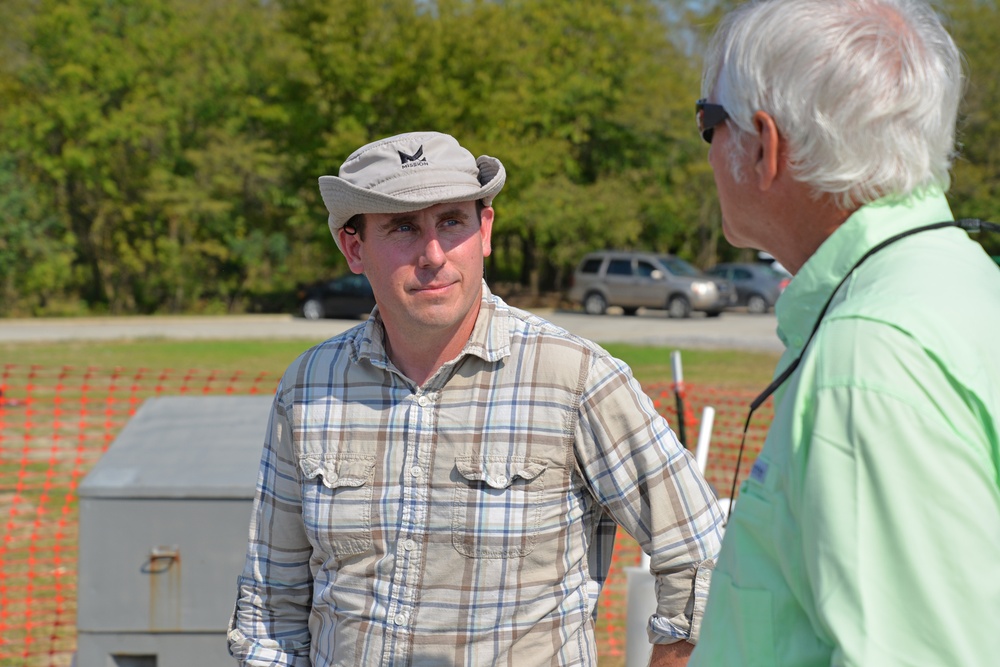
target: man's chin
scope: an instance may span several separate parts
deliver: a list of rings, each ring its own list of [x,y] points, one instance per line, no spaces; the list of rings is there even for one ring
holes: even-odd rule
[[[458,318],[458,306],[448,300],[436,301],[425,300],[418,303],[412,303],[408,314],[412,322],[431,328],[447,328]]]
[[[731,224],[727,222],[724,217],[722,225],[722,229],[724,237],[729,244],[737,248],[751,248],[758,249],[758,245],[739,235],[734,229]]]

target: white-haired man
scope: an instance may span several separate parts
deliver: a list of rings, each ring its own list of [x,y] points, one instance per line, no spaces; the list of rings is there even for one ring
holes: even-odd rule
[[[319,178],[331,230],[352,271],[368,276],[378,303],[370,320],[305,352],[286,372],[275,397],[252,517],[248,555],[229,636],[231,653],[244,665],[597,665],[594,623],[597,599],[611,563],[616,523],[624,527],[651,556],[651,570],[657,577],[657,608],[649,623],[655,664],[684,665],[696,638],[723,517],[694,463],[624,365],[603,350],[493,296],[483,280],[484,257],[491,251],[492,202],[506,175],[499,159],[473,156],[449,135],[422,131],[395,136],[362,147],[348,158],[336,176]]]
[[[1000,655],[1000,576],[1000,356],[995,347],[1000,324],[1000,274],[980,246],[955,227],[946,197],[962,81],[959,52],[927,3],[904,0],[772,0],[743,4],[721,22],[708,54],[697,113],[717,185],[726,236],[733,244],[767,250],[796,275],[776,305],[779,333],[787,347],[773,382],[775,415],[761,453],[738,495],[714,576],[700,641],[690,664],[707,666],[920,665],[994,665]]]

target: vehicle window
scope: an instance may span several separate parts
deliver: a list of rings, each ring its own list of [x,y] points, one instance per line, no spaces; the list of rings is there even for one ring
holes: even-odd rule
[[[600,258],[591,258],[586,260],[585,260],[580,268],[580,273],[597,273],[603,260]]]
[[[715,267],[707,272],[711,275],[724,278],[727,277],[727,267]]]
[[[650,263],[645,261],[640,260],[637,261],[636,274],[641,277],[651,277],[654,271],[658,270],[654,265]]]
[[[632,275],[631,259],[614,259],[610,261],[607,271],[607,275]]]
[[[699,270],[682,259],[672,256],[665,255],[660,257],[660,261],[674,274],[680,276],[699,277],[703,275]]]
[[[734,272],[735,279],[740,280],[748,280],[752,278],[752,274],[749,270],[741,268],[737,268]]]

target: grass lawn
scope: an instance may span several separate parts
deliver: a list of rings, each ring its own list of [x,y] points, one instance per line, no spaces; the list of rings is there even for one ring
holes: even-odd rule
[[[310,345],[302,340],[283,340],[181,341],[153,339],[149,340],[114,342],[103,341],[64,343],[9,343],[0,345],[0,360],[4,363],[53,367],[62,366],[162,370],[166,369],[183,370],[195,369],[229,371],[241,370],[250,373],[268,372],[279,376],[290,362]],[[724,350],[681,350],[685,382],[722,388],[761,389],[769,383],[778,355],[774,354]],[[610,344],[605,346],[610,353],[629,364],[641,383],[672,382],[670,348]]]

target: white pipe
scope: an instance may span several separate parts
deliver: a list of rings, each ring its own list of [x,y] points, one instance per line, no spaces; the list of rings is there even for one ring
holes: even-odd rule
[[[701,473],[704,475],[707,465],[710,443],[714,421],[715,409],[710,406],[706,406],[703,410],[698,438],[695,453],[695,459]]]
[[[656,612],[656,582],[648,567],[648,555],[644,563],[639,566],[623,568],[627,578],[627,605],[626,626],[625,667],[644,667],[648,665],[652,649],[646,630],[650,616]]]
[[[673,379],[675,384],[679,389],[683,384],[683,374],[681,358],[681,352],[676,350],[671,352],[671,360]]]

